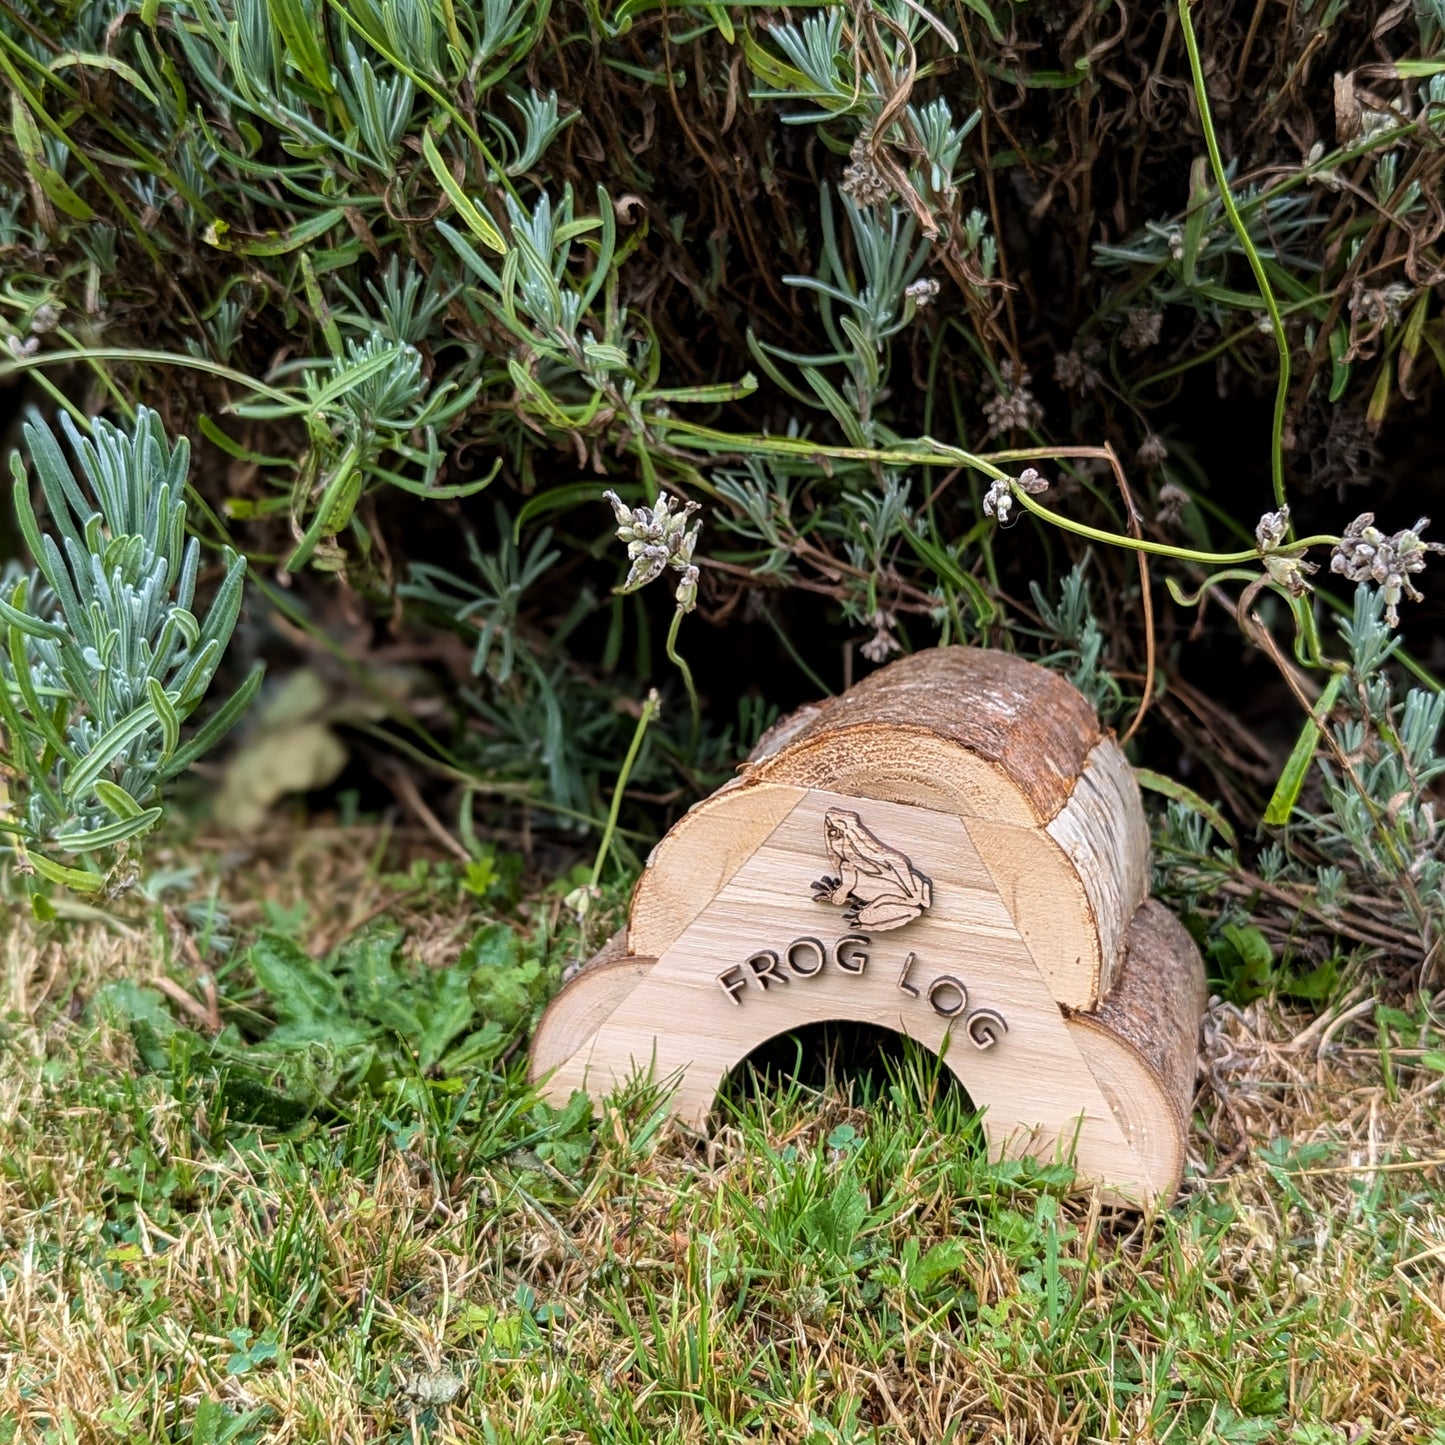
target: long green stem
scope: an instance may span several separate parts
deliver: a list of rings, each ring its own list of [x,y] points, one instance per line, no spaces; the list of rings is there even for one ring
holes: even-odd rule
[[[1190,0],[1179,0],[1178,8],[1182,31],[1189,58],[1194,90],[1207,149],[1222,204],[1250,264],[1270,319],[1279,355],[1279,370],[1271,437],[1271,470],[1276,507],[1283,508],[1287,503],[1283,466],[1283,432],[1290,377],[1290,356],[1281,313],[1264,267],[1234,200],[1212,120],[1199,51],[1190,13]]]
[[[66,412],[81,430],[88,433],[90,429],[90,420],[81,409],[77,406],[62,392],[58,386],[42,373],[36,373],[34,381],[49,395],[56,405]]]
[[[677,652],[676,643],[684,611],[680,607],[674,614],[666,641],[666,655],[680,671],[689,697],[691,713],[691,751],[696,754],[700,731],[700,704],[691,670],[685,659]]]
[[[643,705],[633,736],[614,787],[608,816],[592,872],[591,887],[595,889],[599,886],[604,866],[616,831],[623,795],[646,732],[660,707],[660,697],[654,688],[649,694]]]
[[[0,362],[0,382],[13,375],[47,366],[67,364],[78,361],[106,360],[134,363],[151,363],[164,366],[175,366],[201,371],[235,383],[256,394],[266,396],[289,407],[300,408],[295,397],[243,373],[213,362],[186,354],[131,348],[86,347],[51,351],[41,351],[32,356]]]
[[[1051,524],[1090,540],[1117,547],[1212,567],[1217,567],[1259,560],[1262,555],[1257,548],[1229,553],[1204,552],[1109,532],[1070,519],[1041,505],[1019,487],[1013,487],[1012,495],[1023,507]],[[1319,534],[1305,538],[1292,540],[1278,551],[1286,555],[1293,555],[1312,546],[1336,546],[1341,539],[1335,535]]]
[[[699,448],[712,447],[728,452],[774,456],[789,456],[804,460],[826,459],[879,463],[883,465],[970,466],[995,481],[1006,474],[983,455],[971,453],[929,437],[920,438],[917,445],[892,448],[863,448],[832,445],[789,437],[726,432],[676,418],[654,419],[654,428],[659,433],[665,431],[689,439]],[[1052,451],[1043,451],[1040,455],[1057,455]]]

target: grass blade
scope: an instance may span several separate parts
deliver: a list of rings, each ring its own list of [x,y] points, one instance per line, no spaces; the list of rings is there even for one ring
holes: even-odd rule
[[[1263,817],[1264,824],[1283,827],[1289,821],[1316,753],[1324,722],[1332,709],[1344,682],[1344,674],[1336,672],[1326,687],[1316,708],[1304,725],[1278,780]]]

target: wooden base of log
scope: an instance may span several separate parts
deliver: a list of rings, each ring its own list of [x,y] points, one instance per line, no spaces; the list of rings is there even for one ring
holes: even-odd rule
[[[1146,899],[1148,833],[1129,767],[1078,694],[1052,672],[1004,655],[957,648],[916,655],[877,673],[850,693],[773,729],[735,781],[688,814],[657,847],[635,894],[628,929],[562,990],[545,1013],[532,1048],[532,1073],[559,1102],[577,1088],[602,1096],[640,1074],[672,1087],[675,1112],[700,1127],[726,1075],[767,1040],[806,1024],[843,1019],[896,1029],[938,1053],[984,1112],[984,1126],[995,1152],[1065,1157],[1116,1201],[1149,1206],[1172,1197],[1182,1173],[1204,987],[1202,964],[1190,937],[1162,907]]]

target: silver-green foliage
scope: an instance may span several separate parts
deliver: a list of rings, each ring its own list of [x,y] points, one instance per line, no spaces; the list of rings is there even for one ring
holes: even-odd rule
[[[1041,658],[1047,664],[1066,671],[1070,682],[1086,695],[1105,719],[1119,718],[1126,703],[1120,683],[1108,671],[1105,658],[1105,634],[1094,612],[1085,565],[1080,564],[1071,569],[1060,585],[1058,604],[1051,603],[1037,582],[1030,582],[1030,591],[1037,611],[1046,631],[1062,646]]]
[[[257,672],[185,745],[180,728],[206,695],[237,621],[242,600],[245,560],[229,549],[223,551],[224,577],[203,619],[193,608],[202,555],[198,540],[186,537],[187,440],[169,443],[156,415],[142,408],[130,432],[98,419],[89,440],[64,416],[61,421],[85,481],[82,487],[50,429],[37,419],[24,426],[25,441],[48,512],[49,531],[43,531],[31,502],[30,477],[19,453],[11,454],[15,510],[37,570],[6,569],[0,608],[5,645],[0,667],[0,786],[8,778],[9,797],[0,791],[0,831],[23,870],[90,893],[117,886],[126,876],[127,847],[160,821],[162,786],[215,742],[239,716],[261,680]]]
[[[1445,717],[1445,694],[1416,687],[1399,694],[1390,677],[1400,638],[1384,621],[1386,602],[1380,590],[1362,585],[1356,592],[1353,611],[1338,627],[1349,656],[1336,676],[1342,679],[1327,732],[1317,734],[1312,762],[1318,765],[1322,785],[1318,791],[1303,790],[1289,806],[1287,828],[1253,858],[1252,873],[1280,902],[1325,925],[1338,924],[1345,935],[1368,947],[1397,947],[1408,940],[1427,964],[1436,958],[1445,934],[1445,832],[1439,825],[1433,793],[1445,771],[1439,736]],[[1217,919],[1224,926],[1247,922],[1247,912],[1220,890],[1242,878],[1242,860],[1232,834],[1222,847],[1209,836],[1214,819],[1182,800],[1171,803],[1155,837],[1160,891],[1192,908],[1226,899]]]
[[[1396,894],[1427,955],[1438,946],[1445,926],[1445,844],[1431,793],[1445,770],[1438,743],[1445,712],[1445,693],[1413,688],[1397,699],[1386,666],[1400,643],[1383,619],[1385,602],[1380,591],[1362,586],[1357,591],[1353,616],[1340,627],[1350,653],[1348,720],[1332,728],[1334,745],[1319,756],[1330,811],[1314,819],[1323,850],[1347,865],[1353,862]]]

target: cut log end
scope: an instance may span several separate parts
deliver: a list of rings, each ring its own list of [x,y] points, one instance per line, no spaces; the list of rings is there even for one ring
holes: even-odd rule
[[[1055,1017],[1100,1103],[1097,1112],[1083,1111],[1076,1128],[1056,1126],[1051,1142],[1029,1129],[1027,1113],[1010,1119],[999,1103],[985,1113],[985,1125],[1000,1152],[1050,1152],[1074,1158],[1082,1186],[1098,1183],[1109,1201],[1132,1207],[1154,1207],[1173,1199],[1183,1175],[1195,1074],[1197,1035],[1205,1000],[1203,968],[1192,939],[1167,911],[1152,901],[1140,909],[1127,934],[1125,958],[1109,1001],[1093,1013]],[[545,1013],[532,1047],[531,1074],[560,1105],[576,1087],[601,1095],[654,1063],[675,1082],[673,1109],[692,1126],[703,1127],[727,1074],[776,1031],[777,1015],[759,1032],[756,1017],[743,1008],[724,1016],[731,1028],[708,1028],[681,1054],[669,1052],[670,1037],[695,1027],[695,1021],[667,1020],[644,986],[658,964],[651,958],[610,958],[587,966],[559,993]],[[1089,1097],[1084,1078],[1069,1073],[1060,1049],[1052,1082],[1062,1101],[1055,1114],[1066,1121],[1075,1101]],[[978,1060],[956,1035],[944,1051],[944,1061],[972,1092],[979,1085]],[[817,1017],[848,1017],[896,1028],[897,1015],[851,1010],[846,983]],[[1048,1027],[1045,1016],[1014,1023],[1020,1028]],[[943,1039],[921,1037],[937,1050]]]
[[[529,1076],[533,1082],[542,1081],[560,1065],[584,1052],[611,1014],[647,974],[656,960],[613,953],[607,956],[600,955],[589,961],[551,1000],[537,1026],[530,1052]]]
[[[532,1049],[532,1073],[558,1101],[580,1087],[600,1097],[640,1073],[674,1086],[673,1111],[701,1125],[726,1074],[769,1038],[810,1023],[850,1019],[897,1030],[940,1054],[981,1109],[995,1150],[1073,1157],[1082,1182],[1098,1181],[1115,1200],[1146,1206],[1171,1198],[1183,1173],[1204,979],[1194,942],[1165,909],[1147,901],[1148,835],[1137,786],[1123,753],[1076,691],[1050,670],[1002,655],[948,647],[893,663],[844,695],[779,723],[734,781],[688,813],[656,848],[634,894],[624,952],[617,940],[575,976],[547,1009]]]
[[[1093,1013],[1074,1015],[1068,1022],[1093,1073],[1113,1105],[1130,1142],[1144,1163],[1151,1200],[1169,1200],[1177,1192],[1183,1173],[1197,1072],[1199,1031],[1207,999],[1206,978],[1198,950],[1185,928],[1158,901],[1148,900],[1137,911],[1125,937],[1124,956],[1109,995]]]

